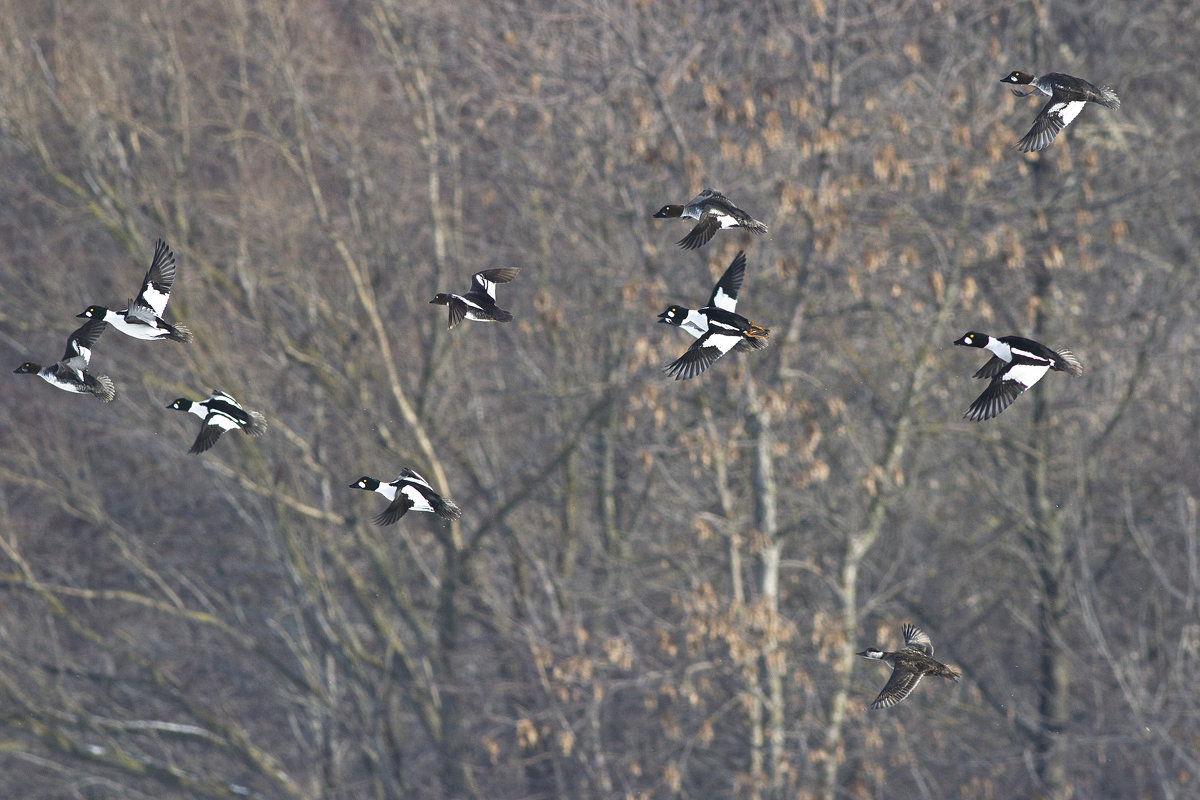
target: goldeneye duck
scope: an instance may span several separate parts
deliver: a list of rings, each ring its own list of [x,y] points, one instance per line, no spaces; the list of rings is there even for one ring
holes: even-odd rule
[[[910,624],[905,624],[902,629],[906,645],[901,651],[887,652],[877,648],[870,648],[856,654],[867,659],[881,661],[892,667],[891,676],[877,697],[867,708],[872,710],[894,706],[906,698],[925,675],[941,677],[958,682],[961,674],[932,658],[934,650],[931,640],[924,632]]]
[[[694,198],[684,205],[668,204],[652,215],[656,218],[687,218],[699,221],[688,234],[676,244],[683,249],[696,249],[706,244],[718,230],[742,226],[756,234],[765,234],[768,230],[767,226],[736,206],[726,196],[711,188],[706,188]]]
[[[192,341],[192,334],[184,325],[167,323],[162,317],[168,302],[176,270],[175,257],[164,241],[157,239],[153,259],[137,298],[130,303],[127,309],[115,311],[100,305],[92,305],[76,316],[83,318],[95,318],[104,320],[123,333],[132,337],[145,340],[170,339],[184,343]]]
[[[736,311],[737,294],[744,280],[746,259],[743,251],[739,251],[725,272],[714,287],[706,306],[719,308],[732,312]],[[680,327],[694,337],[699,337],[708,330],[707,318],[699,311],[673,304],[658,316],[659,322]]]
[[[225,431],[240,430],[248,435],[256,437],[261,436],[267,429],[265,418],[261,413],[244,409],[231,395],[214,389],[209,398],[203,401],[195,401],[185,398],[177,398],[166,408],[192,413],[203,420],[201,427],[196,439],[188,452],[194,454],[202,453],[211,448]]]
[[[1024,97],[1037,93],[1050,97],[1050,101],[1041,109],[1031,129],[1016,145],[1016,149],[1024,152],[1037,151],[1049,146],[1059,132],[1072,122],[1088,102],[1094,102],[1111,109],[1119,109],[1120,101],[1116,93],[1108,86],[1097,87],[1085,80],[1061,73],[1049,73],[1039,77],[1017,70],[1000,80],[1001,82],[1029,86],[1029,90],[1025,92],[1012,88],[1013,95]]]
[[[464,319],[487,322],[509,322],[514,318],[511,313],[497,306],[495,296],[496,284],[511,282],[517,275],[521,268],[499,268],[480,271],[473,276],[471,289],[466,294],[439,293],[429,302],[433,304],[447,305],[449,314],[448,329],[452,329]]]
[[[14,374],[36,374],[51,385],[68,392],[93,395],[104,402],[113,401],[116,392],[112,379],[103,375],[93,375],[87,372],[92,348],[107,326],[103,319],[92,319],[76,330],[69,336],[63,359],[44,368],[38,363],[27,361],[14,370]]]
[[[1055,351],[1035,341],[1017,336],[993,337],[987,334],[971,331],[952,343],[956,345],[974,347],[989,350],[993,355],[972,377],[977,378],[991,378],[990,384],[968,409],[963,418],[979,422],[995,417],[1005,409],[1023,392],[1035,384],[1049,371],[1063,371],[1073,376],[1081,376],[1084,366],[1070,350]]]
[[[440,517],[450,520],[458,519],[463,511],[451,501],[443,497],[421,476],[412,469],[403,468],[399,476],[393,482],[385,484],[369,476],[363,476],[348,486],[364,490],[378,492],[391,502],[373,521],[378,525],[389,525],[394,523],[410,510],[435,513]]]
[[[739,252],[715,287],[706,306],[695,310],[673,305],[659,315],[659,322],[679,327],[698,338],[681,357],[665,367],[665,372],[678,380],[696,377],[723,355],[735,349],[752,350],[767,346],[769,329],[761,327],[735,312],[738,292],[744,277],[745,265],[744,253]]]
[[[714,287],[705,308],[716,308],[731,312],[736,310],[737,296],[744,279],[746,264],[745,252],[739,251],[725,272]],[[703,313],[703,309],[691,309],[677,305],[672,305],[658,315],[659,322],[679,327],[693,337],[698,338],[708,331],[708,317]],[[765,341],[755,338],[743,338],[735,349],[742,350],[756,349],[766,345]]]

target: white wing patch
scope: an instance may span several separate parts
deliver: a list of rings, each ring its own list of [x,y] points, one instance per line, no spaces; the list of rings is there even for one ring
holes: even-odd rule
[[[407,482],[398,489],[411,503],[411,510],[418,511],[432,512],[434,509],[425,496],[417,486]]]
[[[1050,114],[1056,114],[1060,119],[1063,127],[1067,126],[1076,118],[1086,105],[1086,101],[1071,101],[1069,102],[1055,104],[1046,111]]]
[[[712,297],[712,304],[716,307],[733,313],[736,309],[737,298],[725,292],[723,288],[718,285]]]
[[[1046,373],[1050,368],[1047,363],[1030,365],[1024,364],[1018,364],[1011,367],[1004,375],[1005,380],[1015,381],[1027,389],[1036,384]]]

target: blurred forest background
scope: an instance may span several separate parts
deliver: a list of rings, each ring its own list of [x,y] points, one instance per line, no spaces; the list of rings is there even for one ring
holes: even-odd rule
[[[674,0],[215,0],[208,2],[0,2],[0,346],[7,365],[56,359],[88,303],[119,305],[134,294],[160,236],[180,263],[168,316],[196,333],[194,344],[140,342],[110,330],[96,346],[92,366],[119,386],[111,406],[14,375],[0,389],[0,794],[28,798],[1183,798],[1200,796],[1200,473],[1194,444],[1200,424],[1200,279],[1196,276],[1200,9],[1194,2],[678,2]],[[697,380],[673,382],[660,371],[693,341],[654,318],[670,303],[699,306],[739,248],[750,260],[738,311],[773,330],[769,349],[724,358]],[[985,354],[949,345],[967,329],[1028,336],[1081,355],[1085,376],[1052,375],[991,423],[963,422]],[[1017,99],[998,80],[1013,69],[1068,72],[1119,91],[1120,111],[1091,106],[1040,156],[1014,151],[1043,102]],[[867,713],[889,671],[853,655],[871,644],[896,650],[904,621],[923,627],[963,682],[926,681],[899,708]],[[690,226],[649,216],[712,185],[771,226],[765,238],[725,231],[698,254],[674,246]],[[459,524],[416,513],[387,529],[369,523],[386,501],[347,486],[363,473],[388,480],[411,465],[466,510]],[[164,406],[217,387],[268,416],[266,438],[227,434],[209,454],[187,455],[198,421]],[[447,329],[434,292],[464,290],[475,270],[521,266],[499,297],[516,322]]]

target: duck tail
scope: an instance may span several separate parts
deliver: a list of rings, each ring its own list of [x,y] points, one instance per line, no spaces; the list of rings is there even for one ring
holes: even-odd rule
[[[1065,371],[1069,374],[1077,377],[1083,374],[1084,369],[1080,360],[1069,350],[1062,350],[1058,352],[1059,359],[1061,363],[1055,364],[1055,369],[1061,371]]]
[[[1111,87],[1105,85],[1098,88],[1099,98],[1097,102],[1111,109],[1120,109],[1120,99]]]
[[[440,517],[450,520],[456,520],[461,516],[462,512],[460,508],[449,499],[437,497],[432,504],[435,512]]]
[[[180,324],[175,324],[171,326],[168,338],[183,343],[188,343],[192,341],[193,335],[189,329],[185,326]]]
[[[115,398],[116,390],[114,383],[108,376],[102,375],[94,377],[95,383],[92,388],[92,392],[97,398],[106,403],[110,402]]]
[[[766,224],[757,220],[751,220],[751,223],[747,226],[749,230],[756,234],[764,234],[768,233],[768,228]]]
[[[767,347],[769,343],[769,339],[764,336],[746,336],[739,342],[739,346],[749,350],[757,350]]]
[[[256,411],[246,411],[249,417],[249,421],[244,429],[248,435],[256,437],[263,435],[267,429],[267,424],[264,416],[260,413]]]

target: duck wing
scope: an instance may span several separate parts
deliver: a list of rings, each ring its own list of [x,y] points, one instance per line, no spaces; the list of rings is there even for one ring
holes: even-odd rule
[[[146,274],[140,293],[130,305],[130,313],[136,308],[150,309],[152,315],[150,322],[153,322],[153,317],[162,317],[168,302],[176,271],[176,264],[174,256],[167,244],[160,239],[156,241],[155,251],[151,266]]]
[[[877,697],[867,708],[872,710],[894,706],[906,698],[915,688],[921,680],[922,675],[897,668],[894,669],[890,678]]]
[[[706,306],[719,308],[732,312],[736,311],[737,296],[745,276],[746,262],[744,251],[739,251],[725,272],[715,286]]]
[[[693,343],[686,352],[675,361],[664,368],[665,372],[679,380],[695,377],[704,371],[723,355],[736,347],[745,338],[740,332],[730,333],[711,328]]]
[[[496,268],[477,272],[473,277],[471,292],[484,293],[495,302],[495,286],[499,283],[506,283],[511,281],[519,274],[520,268]]]
[[[928,656],[932,657],[934,653],[934,649],[930,637],[920,629],[913,625],[909,624],[905,624],[902,629],[906,647],[923,653]]]
[[[401,489],[386,509],[373,519],[374,523],[380,526],[394,524],[413,507],[413,500]]]
[[[720,221],[716,214],[710,213],[703,213],[699,221],[686,236],[676,244],[684,250],[697,249],[708,243],[720,228]]]
[[[1036,118],[1030,130],[1016,145],[1016,149],[1024,152],[1039,151],[1050,145],[1059,132],[1072,122],[1084,108],[1086,100],[1078,100],[1062,101],[1053,99],[1045,105]]]
[[[61,363],[68,368],[79,373],[86,369],[90,360],[91,350],[107,326],[107,322],[102,318],[92,318],[69,336]]]

